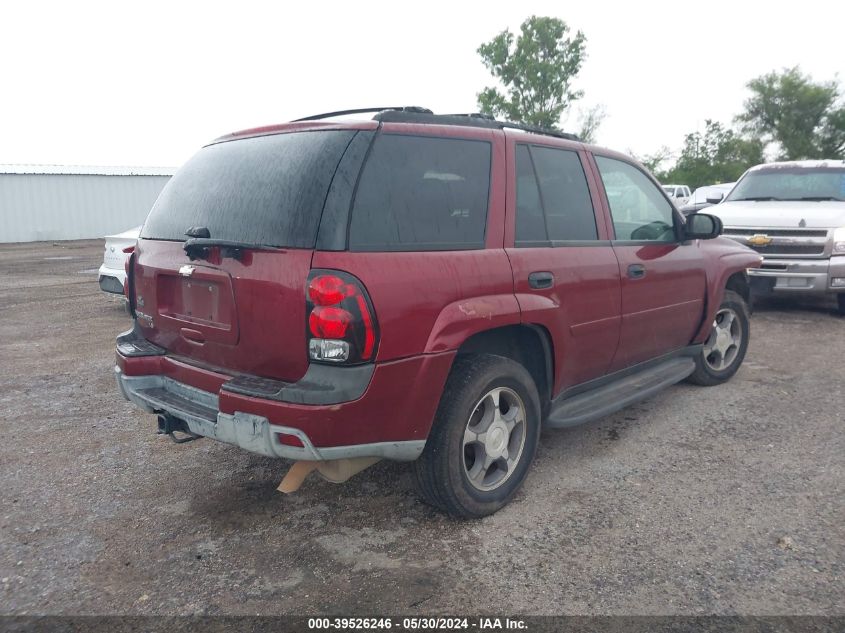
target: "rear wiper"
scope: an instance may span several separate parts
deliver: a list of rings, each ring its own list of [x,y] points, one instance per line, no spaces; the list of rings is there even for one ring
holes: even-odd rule
[[[283,249],[268,245],[256,243],[227,240],[212,238],[193,238],[185,241],[183,248],[185,252],[191,260],[207,257],[210,247],[219,247],[221,250],[221,255],[225,257],[228,256],[238,260],[242,258],[244,250],[282,251]]]
[[[770,196],[754,196],[756,197],[737,198],[736,201],[778,201],[782,199],[776,197]]]
[[[845,201],[845,199],[840,198],[833,196],[807,196],[803,197],[786,199],[788,200],[803,201]]]

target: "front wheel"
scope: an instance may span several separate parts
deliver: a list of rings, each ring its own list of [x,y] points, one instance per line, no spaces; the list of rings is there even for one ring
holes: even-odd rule
[[[837,293],[838,311],[839,316],[845,316],[845,293]]]
[[[536,451],[540,432],[540,414],[539,397],[532,377],[522,365],[507,358],[490,355],[466,355],[456,359],[440,403],[424,452],[415,463],[416,484],[421,496],[428,503],[454,516],[465,518],[476,518],[491,514],[509,502],[525,478]]]
[[[711,386],[721,384],[730,379],[738,370],[746,354],[749,342],[750,324],[747,305],[740,295],[727,289],[722,303],[716,313],[711,332],[703,346],[702,353],[695,358],[696,368],[687,380],[698,385]]]

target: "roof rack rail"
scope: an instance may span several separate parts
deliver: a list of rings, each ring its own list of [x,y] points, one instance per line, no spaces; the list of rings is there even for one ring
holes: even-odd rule
[[[379,107],[352,109],[318,114],[293,120],[292,122],[299,122],[317,120],[347,115],[387,111],[394,111],[424,114],[434,114],[430,109],[417,106],[400,106],[396,107]]]
[[[581,140],[577,134],[559,131],[547,128],[537,126],[507,122],[499,122],[503,128],[510,128],[537,134],[547,135],[568,140],[579,141]]]
[[[441,116],[461,116],[488,120],[495,121],[495,117],[484,113],[476,112],[474,113],[458,113],[443,115]]]
[[[581,141],[577,135],[547,128],[513,122],[496,120],[493,116],[482,113],[463,113],[436,115],[429,109],[417,106],[396,106],[392,107],[378,107],[351,109],[318,114],[296,119],[292,122],[301,122],[318,120],[347,115],[370,113],[376,113],[373,119],[379,121],[435,124],[448,125],[460,125],[493,129],[516,129],[531,133],[556,137],[568,140]]]
[[[429,111],[419,111],[407,109],[384,109],[373,116],[374,120],[385,122],[398,122],[449,125],[459,125],[492,129],[516,129],[527,132],[575,141],[581,141],[577,135],[541,127],[498,120],[489,115],[478,113],[437,115]]]

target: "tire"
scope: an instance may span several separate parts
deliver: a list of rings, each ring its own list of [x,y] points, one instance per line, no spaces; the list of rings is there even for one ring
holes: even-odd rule
[[[524,480],[535,455],[540,435],[540,405],[537,389],[531,376],[521,364],[507,358],[490,355],[460,355],[455,361],[440,402],[424,451],[414,466],[417,489],[423,500],[453,516],[463,518],[478,518],[494,513],[510,501]]]
[[[743,361],[748,348],[750,333],[750,324],[748,307],[742,297],[734,291],[726,290],[723,300],[717,312],[712,331],[704,345],[702,353],[695,358],[696,370],[686,379],[692,383],[704,386],[713,386],[726,382],[737,372]]]
[[[837,293],[838,313],[841,316],[845,316],[845,293]]]

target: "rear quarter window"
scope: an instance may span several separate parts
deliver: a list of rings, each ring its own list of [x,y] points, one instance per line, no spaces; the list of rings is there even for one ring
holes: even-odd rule
[[[349,249],[361,251],[407,251],[483,249],[488,207],[491,161],[491,143],[484,141],[416,136],[382,134],[376,138],[361,175],[353,205],[349,231]]]

